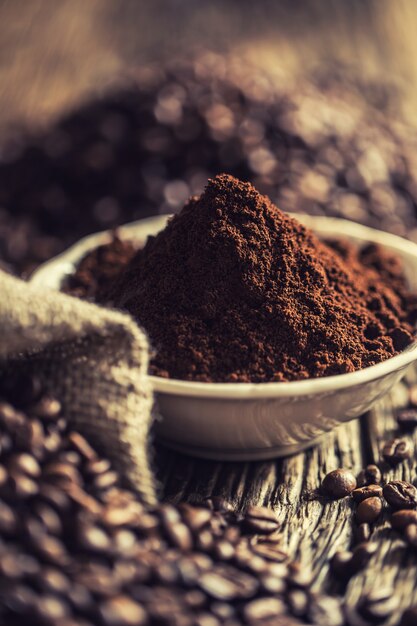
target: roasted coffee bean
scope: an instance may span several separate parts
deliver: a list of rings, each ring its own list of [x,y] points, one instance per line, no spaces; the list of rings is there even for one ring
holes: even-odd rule
[[[396,416],[397,422],[400,428],[405,431],[413,431],[417,426],[417,409],[403,409],[398,412]]]
[[[342,469],[338,469],[332,471],[326,475],[322,483],[321,488],[322,492],[327,496],[334,499],[342,498],[350,494],[356,487],[356,480],[353,474],[348,470]]]
[[[33,478],[39,477],[41,473],[41,469],[37,460],[31,455],[27,453],[21,453],[19,454],[10,455],[7,460],[7,466],[10,472],[21,473]]]
[[[165,530],[170,542],[175,546],[184,551],[192,550],[191,549],[193,546],[193,540],[190,531],[186,525],[181,523],[177,523],[173,524],[166,524]]]
[[[63,566],[67,565],[69,561],[69,557],[64,545],[59,539],[42,533],[39,533],[36,537],[32,537],[31,544],[36,554],[43,560],[48,563],[59,566]]]
[[[71,580],[61,571],[59,569],[48,566],[44,566],[37,577],[35,583],[40,590],[49,593],[55,593],[65,595],[71,590]]]
[[[68,434],[68,441],[75,449],[80,455],[89,461],[91,461],[97,457],[97,453],[95,451],[92,447],[83,436],[76,432],[72,432]]]
[[[109,460],[105,459],[93,458],[94,459],[87,463],[85,467],[86,473],[91,474],[93,477],[97,475],[101,475],[106,473],[111,470],[111,464]]]
[[[388,483],[384,486],[383,491],[384,498],[392,508],[397,509],[415,508],[417,505],[417,489],[411,484],[405,481],[396,480]]]
[[[408,525],[413,524],[417,525],[417,510],[403,509],[405,510],[401,510],[395,511],[391,517],[391,526],[395,529],[401,531],[405,529]]]
[[[210,596],[218,600],[229,601],[253,597],[256,592],[258,587],[258,583],[256,579],[248,574],[244,573],[233,567],[228,565],[216,565],[210,572],[206,572],[202,574],[199,580],[199,584],[202,590]]]
[[[395,439],[388,440],[384,445],[382,449],[382,455],[385,460],[391,465],[395,465],[411,457],[414,451],[412,443],[407,439],[393,438]]]
[[[65,618],[69,616],[69,608],[66,602],[61,597],[51,594],[45,594],[36,599],[34,606],[34,613],[38,619],[45,623],[58,623]]]
[[[135,525],[143,513],[143,508],[138,502],[132,502],[126,505],[118,507],[110,506],[103,510],[101,518],[104,524],[111,527],[115,527],[127,525]]]
[[[371,484],[361,487],[357,488],[352,491],[352,496],[355,502],[359,503],[368,498],[373,497],[382,497],[383,491],[380,485]]]
[[[201,508],[185,504],[179,506],[183,520],[190,529],[195,532],[208,525],[211,519],[211,515],[210,511],[205,508]]]
[[[6,535],[6,536],[15,534],[18,530],[19,526],[18,517],[16,513],[13,510],[7,503],[0,500],[0,535]]]
[[[111,548],[111,542],[109,536],[103,529],[96,525],[83,523],[79,525],[78,534],[78,540],[80,547],[81,547],[89,551],[101,553],[106,552]]]
[[[306,614],[308,606],[309,600],[308,592],[307,594],[304,590],[298,589],[293,589],[288,592],[287,597],[287,601],[291,609],[291,613],[296,617],[302,617]]]
[[[99,490],[109,489],[110,488],[117,484],[119,478],[116,472],[112,471],[108,471],[95,476],[93,480],[93,484],[96,489]]]
[[[9,474],[9,484],[10,490],[14,497],[18,499],[27,499],[31,498],[37,494],[39,490],[39,486],[37,482],[31,478],[26,475],[21,473],[16,473],[14,472]]]
[[[244,617],[249,624],[256,624],[263,623],[264,618],[265,619],[277,617],[286,613],[286,607],[284,602],[277,598],[260,598],[252,601],[245,605],[243,612]]]
[[[250,506],[247,510],[242,523],[244,530],[250,533],[267,534],[273,533],[280,527],[276,516],[274,512],[266,507],[256,506]]]
[[[357,507],[356,512],[356,519],[359,524],[366,523],[371,524],[375,522],[381,514],[383,506],[381,498],[373,496],[365,499],[361,501]]]
[[[117,596],[103,603],[100,608],[100,616],[106,626],[140,626],[147,623],[147,616],[142,606],[127,596]]]
[[[55,420],[61,412],[61,405],[59,401],[55,398],[47,395],[43,395],[38,402],[31,407],[31,413],[45,420]]]

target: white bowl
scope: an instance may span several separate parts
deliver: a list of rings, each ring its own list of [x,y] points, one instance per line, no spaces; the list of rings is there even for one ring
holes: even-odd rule
[[[246,460],[263,459],[287,455],[311,446],[325,433],[341,423],[362,415],[400,380],[407,368],[417,357],[417,342],[400,354],[374,366],[352,373],[293,382],[252,384],[242,383],[204,383],[165,379],[151,376],[161,419],[156,421],[156,434],[166,445],[200,457],[228,460]],[[298,219],[311,228],[321,237],[343,236],[359,244],[374,242],[381,244],[402,257],[407,278],[412,289],[417,291],[417,244],[349,221],[333,218],[298,215]],[[66,251],[43,265],[32,275],[31,282],[59,290],[65,276],[72,273],[77,262],[89,251],[111,239],[110,233],[104,232],[86,237]],[[158,216],[129,224],[120,229],[120,236],[143,243],[149,234],[156,235],[166,224],[167,216]]]

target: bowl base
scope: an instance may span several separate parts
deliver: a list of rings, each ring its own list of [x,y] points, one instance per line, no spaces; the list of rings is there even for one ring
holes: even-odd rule
[[[186,455],[199,458],[216,461],[230,461],[234,462],[249,461],[258,461],[284,457],[293,455],[303,451],[320,443],[326,435],[325,434],[303,443],[292,445],[286,445],[264,448],[232,449],[230,448],[209,448],[197,446],[193,446],[171,441],[164,438],[156,437],[156,441],[167,448]]]

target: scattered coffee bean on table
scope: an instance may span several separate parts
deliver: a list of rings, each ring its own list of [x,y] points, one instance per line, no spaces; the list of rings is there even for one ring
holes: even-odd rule
[[[382,455],[385,460],[391,465],[395,465],[405,460],[410,459],[414,451],[413,445],[410,440],[402,438],[394,438],[387,441],[384,445],[382,449]]]
[[[387,483],[383,488],[383,493],[384,497],[390,506],[395,509],[417,508],[417,488],[413,485],[405,481],[397,480]]]
[[[371,484],[366,486],[356,488],[351,492],[353,498],[355,502],[359,503],[368,498],[374,497],[382,497],[383,491],[382,487],[379,485],[375,485]]]
[[[412,524],[417,525],[417,511],[408,509],[402,509],[394,512],[390,518],[392,528],[401,531],[405,529],[408,525]]]
[[[377,465],[369,464],[364,469],[360,471],[357,477],[357,487],[363,487],[371,484],[376,485],[380,484],[382,477],[381,472]]]
[[[322,481],[321,488],[322,493],[331,498],[336,499],[342,498],[348,496],[356,487],[356,479],[351,471],[344,469],[337,469],[328,473]]]
[[[381,514],[383,506],[382,501],[380,497],[372,496],[361,501],[358,506],[356,510],[356,519],[359,524],[366,523],[371,524],[375,522]]]

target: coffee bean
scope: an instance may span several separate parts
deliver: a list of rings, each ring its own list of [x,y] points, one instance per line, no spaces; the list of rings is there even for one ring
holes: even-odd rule
[[[185,504],[179,506],[183,520],[192,531],[198,531],[209,523],[211,519],[211,515],[210,511],[205,508],[200,508],[192,506]]]
[[[0,500],[0,534],[8,535],[12,535],[16,533],[18,529],[18,518],[16,514],[13,510],[7,503]]]
[[[78,540],[80,547],[81,547],[89,551],[101,553],[108,551],[111,545],[110,539],[106,532],[97,525],[81,523],[79,527],[78,532]]]
[[[117,473],[113,471],[108,471],[95,476],[93,480],[93,484],[95,488],[99,490],[104,489],[108,489],[113,486],[117,483],[119,478]]]
[[[245,605],[243,612],[244,617],[249,624],[259,624],[262,620],[279,616],[285,614],[286,610],[284,602],[277,598],[259,598],[261,599],[254,600]]]
[[[388,440],[384,445],[382,449],[382,455],[385,460],[392,465],[396,465],[404,460],[408,459],[413,455],[414,449],[412,443],[407,439],[393,438],[395,439]]]
[[[113,527],[128,525],[135,525],[143,513],[143,508],[139,503],[131,502],[130,504],[118,507],[110,506],[103,511],[101,518],[104,524]]]
[[[279,524],[274,512],[266,507],[256,506],[250,506],[247,510],[242,524],[244,529],[248,532],[252,533],[267,534],[274,532],[279,528]]]
[[[9,484],[11,492],[15,498],[20,499],[28,499],[34,496],[38,493],[39,489],[38,483],[27,476],[21,473],[16,473],[14,472],[9,474]]]
[[[72,432],[68,434],[68,441],[72,446],[81,456],[89,461],[91,461],[97,457],[97,453],[95,451],[92,447],[83,436],[76,432]]]
[[[307,611],[309,601],[309,597],[307,593],[303,590],[299,589],[294,589],[289,591],[287,595],[287,601],[291,609],[291,613],[296,617],[304,617]]]
[[[111,470],[111,465],[110,460],[97,458],[93,458],[92,460],[87,463],[85,467],[86,473],[90,474],[93,476],[101,475],[106,473]]]
[[[48,566],[44,566],[39,573],[39,575],[36,580],[36,584],[41,591],[48,593],[52,593],[61,594],[65,596],[71,588],[71,583],[69,578],[62,572],[59,569]]]
[[[63,599],[53,594],[45,594],[37,599],[36,599],[34,607],[34,612],[38,619],[48,624],[51,623],[56,623],[69,616],[69,607]]]
[[[355,502],[359,503],[368,498],[373,497],[382,497],[382,493],[383,493],[381,485],[370,484],[362,487],[357,488],[352,491],[352,496]]]
[[[79,471],[72,463],[53,462],[43,466],[43,477],[49,482],[60,485],[65,485],[73,483],[79,484],[83,482]]]
[[[245,598],[251,598],[257,592],[258,584],[255,578],[242,572],[235,568],[228,565],[216,565],[212,571],[204,573],[200,576],[199,584],[202,590],[210,596],[218,600],[229,601]]]
[[[388,483],[384,486],[383,491],[384,498],[392,508],[397,509],[415,508],[417,505],[417,489],[411,484],[405,481],[396,480]]]
[[[59,401],[55,398],[47,395],[43,395],[38,402],[31,407],[31,413],[45,420],[55,420],[61,412],[61,405]]]
[[[359,503],[356,512],[356,519],[359,524],[366,523],[370,524],[375,522],[381,514],[382,510],[382,502],[381,498],[373,496],[374,497],[369,497]]]
[[[395,529],[401,531],[405,529],[408,525],[413,524],[417,524],[417,511],[408,509],[401,510],[395,511],[391,517],[391,526]]]
[[[37,460],[31,455],[27,453],[22,453],[18,454],[10,455],[7,460],[7,466],[10,472],[22,473],[30,477],[35,478],[39,477],[41,473],[41,469]]]
[[[417,426],[417,410],[413,409],[403,409],[398,411],[396,416],[398,425],[401,429],[408,432],[414,430]]]
[[[100,608],[100,616],[106,626],[140,626],[147,623],[147,617],[144,608],[127,596],[120,595],[122,596],[117,596],[103,603]]]
[[[321,488],[322,492],[327,496],[334,499],[342,498],[350,494],[356,487],[356,480],[353,474],[348,470],[342,469],[338,469],[332,471],[326,475],[322,483]]]

